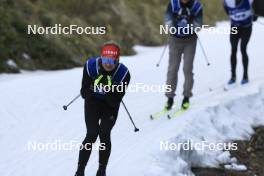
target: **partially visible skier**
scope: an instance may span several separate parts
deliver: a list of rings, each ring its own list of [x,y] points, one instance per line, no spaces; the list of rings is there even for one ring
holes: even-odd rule
[[[167,75],[167,80],[166,84],[171,86],[171,91],[166,93],[168,100],[165,109],[170,110],[174,102],[174,98],[177,85],[178,81],[178,73],[181,61],[183,60],[183,70],[185,78],[183,95],[182,108],[186,110],[189,106],[189,100],[192,95],[192,90],[194,82],[193,73],[193,66],[196,49],[197,41],[197,37],[196,33],[191,30],[187,33],[180,30],[175,34],[170,35],[169,40],[169,63]],[[201,4],[198,0],[172,0],[168,5],[167,10],[165,16],[165,24],[171,27],[176,27],[176,29],[187,27],[193,25],[194,28],[202,26],[203,20],[203,8]]]
[[[231,78],[228,83],[228,84],[232,84],[236,82],[237,74],[236,76],[237,56],[237,50],[239,41],[241,41],[240,48],[241,49],[243,66],[244,71],[242,79],[241,84],[245,84],[249,82],[248,71],[249,60],[247,52],[247,46],[251,36],[252,30],[252,22],[257,20],[257,16],[254,15],[252,7],[253,0],[224,0],[224,7],[226,12],[229,16],[231,21],[231,27],[237,27],[237,34],[231,33],[230,36],[230,40],[232,49],[231,54]]]
[[[89,59],[84,67],[81,92],[82,97],[85,99],[85,120],[87,131],[86,136],[83,142],[83,146],[80,151],[79,155],[78,168],[75,176],[84,176],[85,168],[90,156],[92,148],[92,144],[96,142],[98,136],[99,136],[101,145],[99,152],[99,167],[96,176],[106,176],[106,169],[111,151],[111,131],[116,122],[121,101],[125,93],[126,84],[128,86],[130,79],[130,74],[128,69],[123,63],[119,63],[120,47],[112,41],[103,45],[101,56],[92,58]],[[113,87],[108,91],[104,91],[103,86]],[[123,86],[123,90],[119,88],[117,89],[117,85]]]

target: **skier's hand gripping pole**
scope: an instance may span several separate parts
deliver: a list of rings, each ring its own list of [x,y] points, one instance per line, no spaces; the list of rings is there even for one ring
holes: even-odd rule
[[[122,100],[121,102],[123,105],[128,115],[130,120],[134,127],[134,132],[138,132],[139,130],[136,126],[127,108],[124,102]]]
[[[79,93],[77,96],[66,105],[63,106],[63,109],[66,111],[70,105],[78,99],[81,95]]]
[[[264,17],[262,15],[258,14],[254,14],[253,22],[255,22],[259,24],[264,26],[264,23],[258,20],[258,19]]]

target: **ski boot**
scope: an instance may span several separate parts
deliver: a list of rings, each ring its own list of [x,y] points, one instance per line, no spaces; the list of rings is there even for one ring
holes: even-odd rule
[[[182,102],[182,109],[186,110],[187,109],[190,107],[189,98],[188,97],[184,97],[183,101]]]
[[[236,82],[236,78],[234,77],[230,77],[232,78],[228,81],[228,85],[231,85],[235,83]]]
[[[173,98],[169,97],[171,98],[168,98],[168,100],[165,106],[166,111],[167,110],[170,110],[172,107],[174,102]]]
[[[241,85],[247,84],[249,81],[247,74],[244,74],[243,78],[241,82]]]
[[[246,84],[250,81],[247,79],[242,79],[241,84],[242,85]]]

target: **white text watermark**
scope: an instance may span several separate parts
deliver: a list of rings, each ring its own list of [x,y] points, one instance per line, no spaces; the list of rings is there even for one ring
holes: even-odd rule
[[[45,27],[37,25],[28,25],[27,28],[27,34],[30,35],[50,35],[48,34],[57,35],[70,35],[74,34],[81,35],[85,34],[88,35],[105,35],[106,33],[106,27],[100,26],[98,27],[97,25],[96,27],[92,26],[86,26],[86,27],[75,25],[75,24],[67,26],[63,26],[60,24],[56,24],[53,26]]]
[[[63,151],[80,150],[84,149],[87,150],[105,150],[106,148],[105,143],[89,143],[83,144],[79,142],[75,141],[62,142],[61,140],[55,140],[51,142],[50,142],[28,141],[27,148],[27,150],[32,151]]]
[[[160,34],[162,35],[166,34],[165,35],[171,34],[172,35],[192,35],[196,34],[200,31],[202,30],[208,33],[213,35],[215,34],[219,35],[223,34],[224,35],[237,34],[238,32],[238,31],[237,27],[214,27],[207,25],[203,25],[200,27],[196,27],[192,24],[187,24],[187,26],[183,27],[178,27],[167,25],[160,25]]]
[[[173,150],[171,151],[179,150],[177,151],[184,150],[192,150],[203,151],[207,150],[214,151],[223,151],[221,150],[229,151],[233,151],[238,150],[238,144],[236,143],[230,143],[232,142],[226,143],[220,142],[218,143],[206,141],[194,142],[191,140],[187,140],[186,142],[182,142],[178,143],[166,141],[160,141],[160,150],[166,150],[164,151]]]
[[[101,85],[103,84],[93,86],[93,91],[96,92],[102,92],[107,93],[112,92],[125,92],[136,93],[140,92],[147,93],[162,93],[171,92],[172,90],[171,85],[150,84],[138,83],[132,84],[128,86],[126,82],[123,82],[117,85]]]

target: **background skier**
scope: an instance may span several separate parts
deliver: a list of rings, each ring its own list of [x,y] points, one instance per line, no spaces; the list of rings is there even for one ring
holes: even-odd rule
[[[182,102],[182,108],[187,109],[189,106],[189,99],[192,95],[192,90],[194,82],[193,75],[193,64],[195,55],[197,40],[197,35],[193,32],[188,32],[187,34],[182,31],[178,30],[176,35],[170,35],[169,40],[169,63],[167,75],[167,85],[171,85],[171,91],[166,93],[168,99],[167,103],[165,107],[167,110],[171,109],[174,101],[173,98],[174,98],[178,80],[178,73],[181,61],[183,55],[183,60],[184,64],[183,69],[185,78],[184,87],[184,93],[183,91],[184,98]],[[165,19],[165,23],[171,27],[175,27],[179,30],[182,27],[187,27],[193,25],[193,27],[198,27],[202,26],[203,16],[203,10],[202,6],[199,1],[195,0],[171,0],[167,8]]]
[[[232,49],[231,54],[231,78],[228,83],[228,84],[232,84],[236,82],[236,77],[237,55],[237,49],[239,41],[241,40],[241,48],[243,67],[244,71],[243,76],[241,83],[241,84],[245,84],[249,82],[248,73],[248,69],[249,61],[247,51],[247,46],[251,36],[252,30],[252,21],[256,21],[258,16],[254,16],[253,12],[252,7],[253,0],[224,0],[224,7],[226,12],[229,16],[231,21],[231,27],[237,27],[237,34],[230,34],[230,40]]]
[[[102,150],[99,150],[99,168],[97,172],[96,176],[106,176],[106,168],[111,151],[111,141],[110,136],[112,128],[116,121],[118,114],[120,103],[125,93],[125,91],[120,92],[113,88],[110,92],[105,92],[99,89],[95,89],[95,86],[103,86],[120,85],[124,86],[129,84],[130,79],[130,75],[129,71],[127,67],[121,63],[119,63],[120,49],[118,45],[113,42],[105,44],[102,49],[101,57],[90,58],[84,67],[83,71],[83,75],[81,93],[82,96],[85,100],[85,120],[87,129],[87,133],[85,138],[82,144],[85,146],[80,149],[78,165],[78,168],[75,176],[84,176],[85,167],[89,159],[92,149],[92,145],[96,140],[99,135],[100,143],[104,146]]]

